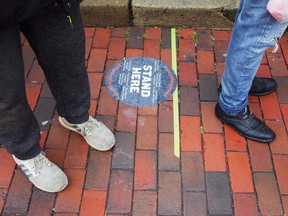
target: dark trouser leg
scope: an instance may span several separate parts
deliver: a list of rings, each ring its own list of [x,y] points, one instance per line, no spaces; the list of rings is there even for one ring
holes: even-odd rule
[[[85,65],[85,39],[83,26],[79,7],[77,7],[71,12],[71,16],[73,23],[73,29],[70,25],[64,11],[59,11],[34,17],[20,24],[21,30],[28,40],[31,46],[35,52],[40,66],[43,68],[47,81],[52,93],[56,100],[57,110],[60,116],[65,117],[70,123],[82,123],[88,120],[88,111],[90,104],[90,91],[88,77]]]
[[[38,143],[40,138],[39,127],[35,117],[28,104],[25,91],[24,74],[24,68],[21,47],[19,26],[11,26],[9,27],[0,29],[0,141],[6,148],[9,153],[13,154],[18,158],[23,160],[32,158],[39,154],[41,150]]]

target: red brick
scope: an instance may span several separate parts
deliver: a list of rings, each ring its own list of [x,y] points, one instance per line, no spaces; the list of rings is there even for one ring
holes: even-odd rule
[[[193,39],[179,39],[179,59],[180,61],[191,62],[193,61],[194,63],[196,60],[196,54],[195,47]]]
[[[39,144],[42,149],[44,149],[45,144],[47,139],[48,133],[48,131],[40,131],[40,137],[41,135],[40,139]]]
[[[155,192],[151,191],[136,191],[134,192],[133,203],[133,211],[132,215],[135,216],[154,215],[158,214],[157,213],[157,195]]]
[[[198,73],[209,74],[214,74],[214,56],[213,51],[197,50],[197,63]]]
[[[71,134],[67,148],[66,153],[64,164],[64,168],[80,168],[84,169],[86,166],[86,161],[88,153],[88,145],[85,140],[82,136],[76,133],[71,133]]]
[[[0,200],[0,214],[2,212],[4,205],[5,200],[8,193],[8,189],[4,189],[0,188],[0,195],[1,193]]]
[[[31,70],[30,70],[26,80],[26,82],[34,83],[34,84],[38,83],[39,84],[43,84],[45,79],[44,73],[42,69],[39,65],[37,61],[34,61],[33,65],[32,66]]]
[[[230,174],[231,186],[234,193],[245,193],[254,192],[253,185],[252,175],[249,162],[247,153],[237,152],[228,152],[227,155]]]
[[[234,209],[235,215],[243,216],[247,215],[252,216],[258,216],[257,202],[256,198],[254,194],[235,193],[233,194],[234,202]]]
[[[218,78],[218,85],[220,85],[223,72],[224,72],[225,64],[224,62],[217,62],[216,65],[216,70]]]
[[[219,97],[218,88],[217,78],[215,75],[203,74],[199,74],[199,78],[200,96],[200,100],[203,101],[218,101],[218,95]]]
[[[104,70],[105,63],[107,55],[107,49],[97,49],[95,48],[91,50],[91,53],[88,62],[87,71],[90,72],[103,72]]]
[[[92,46],[93,39],[95,30],[95,28],[86,28],[84,29],[85,31],[85,60],[88,60],[89,56]]]
[[[106,152],[100,152],[95,150],[91,150],[89,156],[88,164],[87,167],[86,176],[85,189],[108,190],[108,184],[110,172],[111,164],[111,153],[110,151]]]
[[[288,104],[280,104],[281,109],[285,124],[287,129],[288,129]]]
[[[155,190],[157,186],[157,177],[156,173],[157,161],[157,153],[154,151],[136,151],[135,160],[135,170],[134,189],[137,190],[149,190],[147,189]]]
[[[206,196],[204,193],[190,192],[185,192],[183,195],[183,201],[184,215],[195,216],[207,216],[207,205]]]
[[[182,168],[181,166],[182,174],[182,179],[183,191],[204,191],[205,189],[205,183],[204,170],[202,153],[190,152],[182,152],[181,155],[181,162]]]
[[[222,40],[216,40],[214,43],[214,50],[216,62],[225,62],[226,60],[227,51],[228,47],[228,41]]]
[[[98,107],[97,111],[97,115],[110,115],[115,116],[117,111],[117,106],[118,102],[109,94],[107,89],[104,85],[101,89],[100,98]]]
[[[132,170],[134,166],[135,138],[135,134],[131,133],[117,132],[115,135],[115,139],[117,140],[117,144],[114,149],[113,153],[112,166],[113,169],[130,169]]]
[[[105,191],[99,191],[89,190],[85,190],[83,194],[83,196],[81,204],[80,215],[83,216],[88,216],[95,215],[104,216],[105,214],[105,208],[107,192]]]
[[[90,113],[88,114],[94,117],[96,113],[97,104],[97,100],[90,100],[90,107],[88,112]]]
[[[218,172],[222,171],[226,172],[226,160],[224,150],[224,141],[222,136],[217,134],[204,134],[203,137],[204,142],[203,146],[204,152],[204,159],[205,171],[214,171]]]
[[[41,89],[42,85],[40,84],[25,83],[26,91],[26,92],[28,103],[31,109],[34,110],[36,106],[37,101],[40,94]]]
[[[197,77],[196,64],[192,62],[180,62],[179,65],[179,85],[184,86],[192,86],[196,87],[198,86]]]
[[[126,58],[141,57],[143,56],[143,50],[139,49],[126,49]]]
[[[248,144],[250,156],[251,163],[252,169],[254,172],[257,171],[272,171],[272,164],[270,152],[269,147],[268,145],[263,145],[263,143],[255,142],[257,141],[248,140]]]
[[[228,31],[213,30],[212,34],[213,34],[215,40],[224,40],[229,41],[230,38],[229,35]]]
[[[282,119],[280,108],[278,103],[277,96],[275,92],[274,92],[270,94],[265,96],[266,97],[260,97],[260,100],[264,116],[265,119]]]
[[[145,39],[159,40],[161,39],[162,29],[157,27],[147,27],[145,31]]]
[[[17,215],[26,214],[26,213],[28,209],[30,198],[32,191],[32,184],[28,179],[24,173],[19,169],[17,169],[14,175],[13,180],[10,186],[8,196],[7,196],[3,211],[3,214],[13,215]]]
[[[180,173],[176,172],[160,172],[159,175],[159,184],[158,205],[158,214],[161,215],[181,215],[181,205],[182,201],[181,196],[181,178]],[[169,205],[166,204],[169,203]]]
[[[139,107],[138,110],[138,115],[149,115],[156,116],[158,113],[158,105],[152,105],[154,106],[144,107]]]
[[[254,178],[257,194],[259,207],[261,212],[261,215],[281,215],[283,214],[280,197],[279,194],[276,180],[273,173],[254,173]]]
[[[107,213],[131,213],[132,197],[132,196],[133,173],[131,171],[113,170],[111,176],[109,192],[108,196],[107,209]]]
[[[271,78],[271,76],[270,69],[268,65],[263,65],[262,63],[258,69],[256,76],[257,77],[262,77]]]
[[[24,62],[24,68],[28,70],[30,70],[31,67],[35,58],[35,54],[32,49],[30,45],[28,44],[24,44],[22,47],[23,58]]]
[[[199,88],[183,86],[185,87],[180,87],[180,114],[183,115],[189,115],[198,116],[200,115],[199,102],[199,94],[198,89]]]
[[[39,189],[35,189],[33,192],[29,207],[28,216],[33,216],[37,215],[46,216],[50,216],[53,209],[53,205],[55,200],[56,194],[54,193],[48,193],[43,191]]]
[[[125,34],[127,30],[126,28],[118,27],[114,28],[112,28],[111,31],[111,37],[116,38],[124,38],[125,36]]]
[[[160,59],[160,40],[153,40],[145,39],[144,42],[144,52],[143,56],[146,57],[154,58],[156,59]]]
[[[200,50],[198,49],[207,50],[211,50],[213,49],[212,42],[212,37],[211,32],[210,30],[202,29],[198,29],[196,30],[197,36],[197,49]]]
[[[193,37],[194,29],[192,28],[182,28],[178,29],[180,30],[180,38],[189,39],[193,39]]]
[[[284,59],[282,55],[276,54],[267,54],[268,61],[273,78],[275,76],[287,76],[288,74],[288,72],[286,64]]]
[[[270,145],[271,152],[274,154],[288,154],[288,138],[286,130],[283,122],[281,121],[266,121],[266,123],[271,129],[275,131],[276,135],[276,138]]]
[[[93,42],[93,47],[100,48],[107,48],[110,40],[110,37],[111,29],[107,28],[106,29],[104,28],[97,28],[95,32],[95,34]]]
[[[76,213],[55,213],[54,216],[77,216],[80,214]]]
[[[288,194],[288,181],[287,183],[288,175],[288,166],[287,168],[288,160],[288,155],[273,155],[273,159],[276,173],[277,177],[278,184],[279,188],[281,194]]]
[[[172,54],[170,49],[161,49],[161,61],[162,61],[171,67],[172,65]],[[176,75],[177,73],[177,71],[173,71],[175,72]]]
[[[252,102],[254,103],[249,103],[249,105],[251,109],[252,110],[254,115],[261,120],[263,119],[261,107],[260,109],[260,103],[258,102],[258,98],[260,98],[255,96],[253,97],[257,98],[257,102],[256,103]],[[251,99],[251,96],[249,96],[250,98],[248,99]]]
[[[161,104],[160,103],[159,110],[159,117],[158,124],[159,132],[172,132],[174,131],[173,120],[173,106],[172,102],[171,102],[166,101]]]
[[[75,169],[65,169],[65,172],[67,176],[69,181],[69,185],[68,186],[65,190],[58,194],[55,205],[55,212],[57,212],[78,213],[79,212],[82,195],[82,190],[84,182],[85,172],[85,170]]]
[[[1,175],[0,182],[0,188],[6,188],[8,189],[13,177],[15,166],[16,165],[12,157],[4,148],[0,148],[0,159],[1,157],[0,164]]]
[[[137,131],[137,149],[156,150],[157,150],[157,117],[155,116],[138,116]]]
[[[181,116],[180,119],[180,135],[181,151],[202,151],[201,140],[201,132],[200,117],[185,116]]]
[[[61,168],[63,168],[64,161],[65,157],[66,150],[64,149],[45,149],[46,156],[48,157],[50,161],[51,161]]]
[[[221,121],[215,116],[215,112],[214,110],[216,103],[217,102],[201,102],[201,111],[202,115],[203,127],[205,133],[223,133],[223,130]]]
[[[277,89],[277,93],[278,103],[283,104],[287,104],[288,102],[288,96],[287,98],[288,92],[288,87],[287,89],[288,83],[288,76],[284,77],[274,77],[275,81],[276,81],[278,86]]]
[[[266,54],[264,54],[262,59],[261,64],[267,65],[268,64],[268,60],[267,59]]]
[[[45,148],[49,148],[66,149],[67,146],[70,133],[70,130],[67,129],[63,127],[59,124],[58,117],[56,114],[54,117],[54,120],[51,125],[47,139]]]
[[[117,117],[113,116],[96,116],[98,120],[99,121],[106,125],[112,132],[114,131],[115,123],[115,118]]]
[[[284,212],[286,215],[288,212],[288,196],[282,196],[281,199],[282,197],[282,201]]]
[[[229,151],[246,151],[246,142],[245,138],[240,135],[237,133],[230,127],[226,125],[224,125],[224,128],[226,140],[226,150]]]
[[[135,132],[136,130],[137,111],[137,107],[128,106],[128,105],[121,103],[120,102],[119,106],[116,129],[119,131],[131,132]]]
[[[124,54],[125,50],[126,42],[124,38],[112,38],[110,41],[110,43],[108,53],[108,59],[122,60],[124,58]]]
[[[165,171],[169,170],[173,171],[180,170],[180,161],[179,157],[176,156],[174,152],[174,137],[172,133],[167,133],[163,134],[162,132],[159,137],[159,148],[158,153],[159,157],[158,162],[158,169],[161,170]]]
[[[91,96],[90,98],[95,100],[98,99],[100,91],[102,81],[103,77],[103,74],[97,73],[88,73],[88,75],[90,86],[90,90]]]

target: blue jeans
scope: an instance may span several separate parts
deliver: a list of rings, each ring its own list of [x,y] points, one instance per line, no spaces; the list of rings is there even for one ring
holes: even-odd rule
[[[252,84],[253,79],[261,63],[265,50],[270,47],[277,45],[277,38],[281,37],[281,36],[287,27],[288,22],[280,24],[272,17],[266,9],[266,6],[269,0],[242,0],[239,7],[231,39],[229,44],[225,69],[223,74],[221,83],[222,87],[222,90],[219,96],[219,103],[224,112],[230,115],[236,115],[248,105],[248,94]]]

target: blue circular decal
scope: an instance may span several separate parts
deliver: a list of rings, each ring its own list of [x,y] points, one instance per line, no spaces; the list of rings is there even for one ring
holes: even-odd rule
[[[139,57],[135,58],[129,58],[115,64],[109,71],[106,76],[106,86],[109,92],[115,99],[132,106],[151,106],[160,103],[164,101],[172,95],[176,87],[177,83],[177,78],[174,72],[171,67],[159,60],[150,58]]]

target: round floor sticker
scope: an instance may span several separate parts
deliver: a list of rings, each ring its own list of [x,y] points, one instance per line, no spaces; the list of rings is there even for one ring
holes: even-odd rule
[[[177,83],[177,79],[175,74],[171,67],[161,61],[150,58],[138,57],[136,58],[129,58],[117,63],[111,68],[107,74],[105,79],[107,88],[109,92],[115,99],[132,106],[151,106],[160,103],[164,101],[172,95],[176,87]]]

